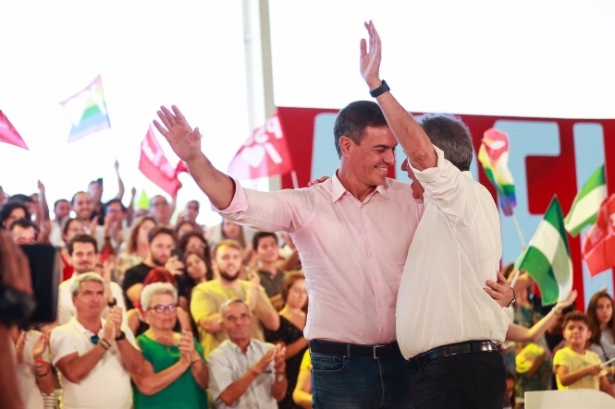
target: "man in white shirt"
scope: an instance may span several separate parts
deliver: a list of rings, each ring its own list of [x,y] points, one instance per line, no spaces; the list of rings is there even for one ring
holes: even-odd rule
[[[86,408],[91,409],[129,409],[132,405],[132,393],[129,373],[141,373],[144,363],[142,355],[138,349],[133,335],[128,327],[122,324],[122,314],[120,309],[112,308],[107,321],[101,318],[102,310],[106,307],[103,279],[97,273],[86,273],[76,276],[70,287],[77,315],[64,324],[53,329],[51,333],[50,348],[53,363],[62,374],[63,397],[64,409]]]
[[[472,143],[468,130],[462,122],[451,116],[426,116],[419,125],[396,100],[389,91],[388,85],[378,78],[382,43],[372,22],[365,24],[370,36],[369,53],[364,39],[361,45],[361,73],[382,110],[393,133],[408,156],[402,167],[413,180],[415,198],[424,193],[424,212],[411,243],[400,286],[397,303],[397,339],[402,353],[415,372],[409,385],[413,404],[418,408],[490,408],[501,407],[505,386],[505,369],[496,345],[505,339],[509,320],[501,307],[483,288],[486,281],[496,279],[502,251],[498,212],[492,197],[485,187],[472,179],[469,169],[472,158]]]
[[[73,298],[71,292],[71,288],[75,278],[81,274],[95,271],[97,269],[98,259],[97,242],[92,236],[85,234],[76,234],[70,241],[67,246],[68,250],[74,270],[73,276],[60,284],[58,295],[58,316],[59,324],[65,324],[72,316],[76,315],[76,309],[73,303]],[[103,310],[103,317],[107,317],[108,311],[107,306],[110,308],[116,306],[120,307],[125,317],[126,309],[122,289],[117,283],[111,281],[111,272],[102,267],[104,283],[105,283],[105,307]]]
[[[285,373],[285,348],[267,343],[251,338],[252,318],[250,311],[246,303],[238,299],[232,299],[225,302],[220,309],[220,316],[223,328],[229,337],[209,355],[210,379],[210,389],[217,409],[235,408],[250,409],[277,409],[277,402],[284,398],[287,388],[287,381]]]

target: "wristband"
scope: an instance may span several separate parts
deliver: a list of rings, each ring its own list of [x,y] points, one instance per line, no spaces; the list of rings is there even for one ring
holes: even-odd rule
[[[104,339],[100,339],[99,343],[103,348],[106,351],[110,349],[111,348],[111,344],[107,341]]]
[[[42,377],[40,378],[47,376],[49,373],[49,368],[45,373],[41,374],[39,374],[35,372],[35,376],[38,377]]]
[[[124,331],[120,331],[119,335],[114,339],[117,341],[126,339],[126,335]]]
[[[47,363],[40,357],[36,358],[35,357],[34,362],[35,366],[43,366]]]
[[[370,91],[370,95],[374,98],[378,97],[379,96],[385,92],[390,91],[390,89],[388,85],[385,80],[382,80],[382,82],[381,86],[375,89]]]
[[[117,305],[117,301],[114,297],[113,300],[113,301],[107,303],[108,307],[115,307]]]

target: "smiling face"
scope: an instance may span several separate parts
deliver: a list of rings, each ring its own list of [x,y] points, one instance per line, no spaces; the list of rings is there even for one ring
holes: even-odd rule
[[[368,126],[365,130],[359,144],[355,144],[350,138],[343,136],[340,139],[340,147],[347,166],[354,181],[363,187],[374,188],[379,185],[384,184],[390,167],[395,165],[395,149],[397,142],[394,136],[389,128],[385,126],[379,127],[374,127]]]
[[[196,282],[200,282],[204,279],[207,272],[207,267],[203,259],[196,254],[192,253],[187,256],[185,263],[186,265],[186,271],[189,276]]]
[[[89,221],[93,210],[92,202],[89,194],[84,192],[80,192],[75,195],[73,203],[73,210],[81,220]]]

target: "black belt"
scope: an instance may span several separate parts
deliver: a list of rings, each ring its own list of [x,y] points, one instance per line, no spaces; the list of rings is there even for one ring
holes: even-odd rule
[[[431,361],[439,358],[463,354],[467,354],[479,352],[498,352],[498,345],[491,341],[467,341],[467,342],[452,344],[441,346],[420,354],[414,357],[409,360],[412,370],[416,371]]]
[[[309,344],[311,352],[316,353],[320,353],[332,355],[338,355],[350,357],[354,356],[361,357],[367,357],[375,359],[384,358],[400,357],[401,353],[398,345],[396,341],[391,343],[378,345],[361,345],[319,340],[311,340]]]

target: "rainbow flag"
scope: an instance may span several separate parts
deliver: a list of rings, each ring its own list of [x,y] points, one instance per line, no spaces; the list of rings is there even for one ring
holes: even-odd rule
[[[98,131],[110,128],[110,123],[104,98],[103,89],[100,74],[86,88],[64,101],[60,103],[64,108],[72,123],[72,127],[69,134],[68,143],[76,141],[88,135]]]
[[[507,134],[494,128],[491,128],[485,132],[478,154],[478,159],[482,165],[487,176],[496,189],[498,194],[499,201],[504,215],[511,216],[516,205],[516,200],[514,182],[513,178],[507,165],[509,154],[509,140]]]

